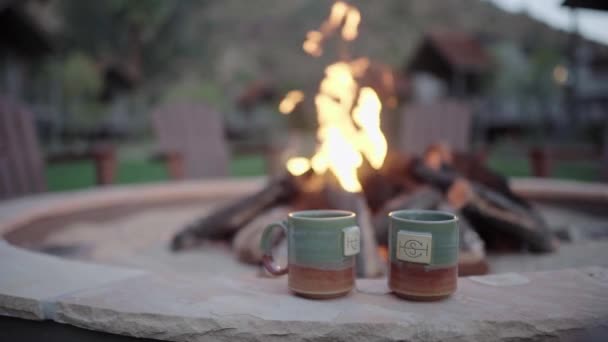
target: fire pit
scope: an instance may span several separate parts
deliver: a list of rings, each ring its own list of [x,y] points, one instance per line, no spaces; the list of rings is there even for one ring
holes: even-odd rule
[[[180,254],[171,253],[167,246],[173,232],[203,212],[264,186],[264,180],[228,181],[192,182],[114,188],[26,198],[0,204],[0,230],[7,242],[0,242],[0,314],[32,320],[50,320],[91,330],[123,335],[175,341],[204,340],[209,337],[251,340],[281,337],[297,340],[331,338],[338,340],[348,339],[355,334],[371,339],[393,339],[416,338],[423,334],[432,340],[455,336],[462,340],[501,338],[497,331],[509,331],[509,337],[528,338],[554,336],[573,338],[600,336],[608,332],[601,323],[608,317],[604,294],[608,282],[605,268],[582,267],[591,264],[607,266],[605,242],[581,242],[580,246],[594,253],[593,262],[580,257],[572,259],[568,244],[564,243],[559,252],[541,258],[568,259],[564,265],[578,269],[536,273],[509,273],[498,276],[460,278],[458,291],[454,297],[438,303],[422,304],[401,301],[388,294],[385,279],[358,280],[356,292],[345,298],[329,302],[315,302],[293,297],[287,291],[286,280],[261,277],[257,268],[238,263],[225,245],[211,244]],[[606,207],[606,186],[539,180],[512,181],[514,190],[536,198],[550,197],[554,200],[563,199],[560,204],[593,200],[598,208]],[[501,263],[501,256],[490,260],[490,266],[497,265],[504,271],[517,272],[519,265],[535,265],[545,269],[561,269],[561,263],[555,264],[548,260],[531,264],[518,260]],[[548,214],[574,218],[572,211],[553,205],[542,204]],[[2,330],[17,334],[14,321],[2,320]],[[53,257],[31,251],[41,251],[79,260]],[[577,212],[589,222],[601,218]],[[527,253],[526,258],[540,258]]]
[[[259,264],[262,256],[258,243],[263,228],[292,210],[339,209],[355,212],[361,235],[361,251],[356,258],[357,276],[362,277],[379,277],[385,273],[382,256],[386,256],[388,213],[400,209],[439,209],[455,213],[460,219],[460,256],[457,262],[460,275],[484,274],[487,270],[485,246],[495,249],[525,249],[537,252],[552,252],[558,246],[542,217],[524,198],[513,193],[505,178],[488,168],[475,155],[455,152],[448,144],[434,141],[423,155],[407,154],[388,142],[382,122],[383,105],[396,102],[396,88],[392,73],[376,69],[367,57],[352,57],[348,45],[358,37],[361,14],[355,6],[338,0],[332,7],[328,17],[317,30],[308,32],[301,48],[313,58],[326,53],[324,44],[334,36],[340,41],[337,61],[328,65],[312,101],[317,118],[316,149],[310,157],[298,156],[287,159],[285,174],[272,180],[260,191],[193,221],[172,239],[172,250],[180,251],[209,240],[234,240],[235,249],[242,261]],[[278,109],[285,115],[292,113],[307,97],[301,90],[291,90],[281,102]]]
[[[377,72],[367,58],[352,58],[345,45],[357,37],[361,15],[355,6],[336,1],[327,20],[317,30],[309,32],[302,48],[315,58],[323,54],[323,43],[334,34],[342,39],[339,60],[327,66],[314,101],[318,120],[317,147],[313,156],[290,158],[285,174],[269,180],[219,180],[111,188],[64,194],[50,194],[0,204],[0,258],[0,330],[16,340],[49,338],[83,340],[90,338],[113,340],[134,337],[176,341],[229,340],[479,340],[556,338],[573,340],[598,339],[608,334],[608,269],[608,242],[597,239],[606,235],[601,229],[552,231],[552,223],[581,218],[547,203],[540,212],[530,201],[535,196],[577,201],[594,200],[601,209],[608,203],[608,189],[600,184],[589,187],[571,183],[511,183],[483,165],[475,156],[453,152],[449,146],[435,144],[423,155],[406,155],[390,148],[381,126],[382,104],[396,103],[391,73]],[[334,208],[355,211],[361,232],[361,249],[356,262],[358,282],[349,296],[322,302],[296,298],[287,292],[286,279],[272,279],[260,270],[259,236],[265,224],[281,218],[292,209]],[[456,293],[444,301],[425,304],[402,301],[391,294],[382,275],[386,267],[386,213],[399,208],[446,209],[458,213],[460,225],[460,275],[485,274],[495,266],[510,273],[459,278]],[[518,273],[518,266],[536,264],[494,255],[485,259],[486,245],[493,251],[518,251],[517,257],[534,258],[527,252],[553,252],[559,249],[556,236],[584,247],[546,255],[540,269],[558,269],[550,272]],[[306,96],[296,89],[288,93],[279,108],[288,115]],[[608,222],[605,216],[584,216],[597,227]]]

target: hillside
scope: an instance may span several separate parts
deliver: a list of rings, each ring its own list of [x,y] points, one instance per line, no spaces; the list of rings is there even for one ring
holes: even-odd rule
[[[306,33],[317,28],[328,15],[333,0],[224,0],[126,1],[84,3],[76,0],[56,0],[57,17],[63,19],[62,43],[67,62],[89,58],[88,65],[131,64],[121,66],[126,69],[142,70],[138,86],[143,89],[142,94],[153,102],[168,96],[197,95],[212,103],[231,103],[251,81],[264,79],[273,80],[281,92],[294,87],[312,91],[323,74],[323,67],[336,59],[334,41],[327,42],[325,54],[318,59],[307,56],[301,48]],[[485,41],[509,41],[528,50],[549,49],[554,56],[563,54],[570,39],[569,33],[552,28],[525,15],[505,12],[486,0],[350,0],[360,9],[362,16],[359,38],[350,47],[352,56],[368,56],[374,61],[397,68],[407,63],[425,32],[438,28],[469,31]],[[139,28],[133,36],[128,33],[134,26]],[[75,72],[76,76],[81,77],[83,72]]]
[[[335,58],[329,45],[327,54],[318,60],[305,55],[300,48],[306,32],[317,27],[326,16],[332,1],[289,0],[259,0],[247,2],[239,0],[225,0],[209,3],[192,11],[189,16],[193,22],[184,29],[197,31],[198,44],[205,44],[206,54],[203,69],[205,74],[228,87],[246,80],[267,77],[274,79],[282,87],[313,85],[321,74],[323,66]],[[409,58],[425,31],[438,27],[471,31],[486,39],[498,40],[507,39],[529,47],[547,46],[563,51],[568,41],[568,33],[550,27],[523,14],[508,13],[488,2],[476,0],[407,1],[399,0],[365,1],[350,1],[360,8],[362,15],[359,38],[352,47],[353,54],[370,56],[373,60],[399,67]]]

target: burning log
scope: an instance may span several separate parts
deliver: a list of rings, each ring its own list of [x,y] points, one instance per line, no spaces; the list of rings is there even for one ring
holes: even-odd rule
[[[208,216],[202,218],[188,225],[174,237],[171,243],[171,250],[178,251],[198,245],[201,241],[205,240],[230,239],[237,231],[243,227],[258,215],[269,208],[281,204],[288,204],[298,192],[297,178],[290,175],[286,175],[270,182],[262,189],[258,192],[243,198],[220,209]]]
[[[520,241],[525,243],[531,251],[542,252],[550,252],[556,248],[552,234],[541,216],[530,207],[513,200],[506,196],[483,185],[471,182],[462,178],[460,174],[454,171],[436,170],[426,165],[421,161],[417,161],[412,165],[411,172],[417,177],[447,194],[450,203],[462,211],[463,215],[470,221],[482,236],[500,234],[515,237]]]
[[[529,249],[535,251],[549,251],[554,249],[552,237],[542,218],[523,200],[514,200],[498,185],[499,191],[477,182],[464,179],[460,172],[462,165],[457,169],[445,163],[439,168],[429,167],[430,162],[391,153],[384,166],[379,170],[365,169],[359,174],[364,192],[349,192],[343,189],[332,173],[316,174],[310,170],[298,176],[286,175],[270,183],[262,190],[220,209],[216,212],[191,224],[173,239],[173,250],[180,250],[206,239],[231,239],[234,235],[233,246],[240,261],[258,263],[262,254],[258,250],[259,234],[266,224],[284,217],[288,211],[327,208],[350,210],[356,213],[361,231],[362,248],[357,260],[357,271],[359,276],[366,277],[379,276],[384,270],[377,251],[377,245],[386,245],[388,224],[387,217],[388,212],[399,209],[443,209],[457,213],[461,220],[461,254],[459,265],[461,275],[486,273],[488,268],[485,259],[485,246],[495,247],[495,240],[503,243],[510,237],[521,243],[527,244]],[[378,209],[372,210],[371,201]]]
[[[530,208],[529,203],[519,196],[512,192],[511,188],[509,187],[507,178],[495,172],[486,166],[478,156],[472,154],[458,153],[453,153],[447,144],[433,144],[427,148],[424,157],[424,164],[432,169],[441,171],[448,174],[459,175],[467,179],[482,185],[501,194],[511,200],[525,207]]]
[[[467,193],[469,197],[467,202],[461,209],[464,215],[479,229],[480,233],[490,242],[491,236],[501,234],[517,238],[521,245],[534,252],[551,252],[557,248],[554,237],[543,219],[534,209],[525,207],[516,203],[505,197],[480,185],[473,185],[463,180],[463,192]]]

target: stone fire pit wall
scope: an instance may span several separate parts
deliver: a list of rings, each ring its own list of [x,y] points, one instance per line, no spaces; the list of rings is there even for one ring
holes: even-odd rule
[[[162,273],[62,259],[21,249],[0,240],[0,315],[27,320],[47,320],[91,330],[121,335],[171,341],[196,341],[219,340],[242,341],[329,340],[358,341],[388,340],[459,341],[526,340],[605,340],[608,336],[608,272],[606,268],[589,266],[585,268],[533,273],[512,273],[477,277],[459,278],[457,294],[446,300],[432,303],[419,303],[400,300],[388,292],[385,279],[359,280],[356,291],[347,297],[326,301],[313,301],[295,297],[288,292],[285,276],[277,279],[259,278],[254,273],[235,276],[212,276],[198,277],[166,272]],[[202,189],[214,196],[220,191],[225,195],[254,189],[260,184],[247,181],[229,187],[225,184],[197,182],[178,186],[160,185],[105,190],[100,193],[86,192],[64,195],[52,195],[0,204],[0,234],[41,215],[48,215],[53,210],[74,210],[78,202],[88,206],[147,194],[148,200],[165,196],[189,195]]]

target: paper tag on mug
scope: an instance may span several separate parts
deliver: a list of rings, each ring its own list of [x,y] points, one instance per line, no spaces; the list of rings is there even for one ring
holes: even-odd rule
[[[358,226],[353,226],[343,229],[344,243],[344,256],[350,256],[358,254],[360,251],[360,230]]]
[[[431,262],[432,244],[432,234],[406,231],[399,231],[397,239],[397,254],[396,252],[397,259],[410,262],[417,263],[428,264]]]

